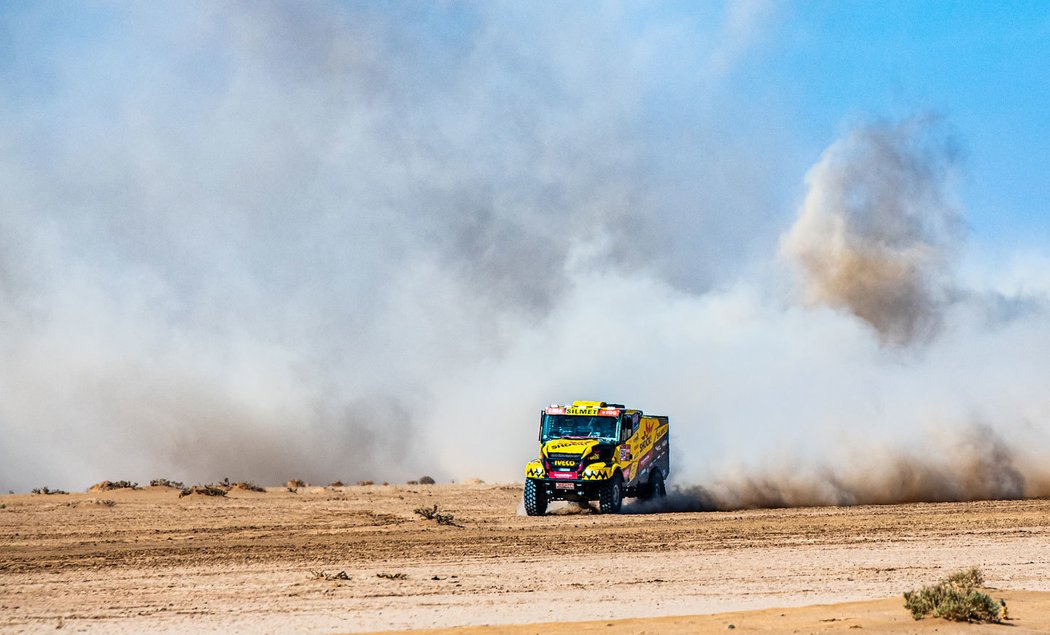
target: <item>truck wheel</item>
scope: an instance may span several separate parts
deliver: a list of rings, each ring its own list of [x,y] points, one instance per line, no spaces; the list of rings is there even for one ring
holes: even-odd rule
[[[524,505],[528,516],[540,516],[545,514],[548,504],[546,493],[533,479],[527,479],[524,488]]]
[[[622,478],[618,473],[613,478],[608,481],[600,488],[599,495],[600,509],[602,513],[618,513],[621,508],[623,495]]]
[[[650,477],[649,490],[650,496],[656,498],[661,498],[666,496],[666,490],[664,480],[662,473],[658,468],[652,472]]]

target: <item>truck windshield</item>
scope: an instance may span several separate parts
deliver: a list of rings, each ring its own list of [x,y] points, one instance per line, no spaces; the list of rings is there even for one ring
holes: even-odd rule
[[[571,437],[596,438],[611,442],[616,442],[618,437],[616,417],[600,416],[556,415],[544,414],[541,437],[542,442],[546,442],[552,439]]]

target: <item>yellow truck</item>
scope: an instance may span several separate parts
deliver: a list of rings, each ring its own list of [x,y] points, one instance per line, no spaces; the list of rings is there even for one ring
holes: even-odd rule
[[[619,513],[624,496],[646,499],[665,496],[665,481],[669,472],[669,422],[666,416],[646,415],[641,410],[629,409],[621,404],[590,401],[574,401],[571,406],[554,404],[541,411],[539,437],[541,457],[527,464],[525,471],[524,504],[527,515],[545,515],[549,501],[566,500],[584,503],[597,499],[602,513]]]

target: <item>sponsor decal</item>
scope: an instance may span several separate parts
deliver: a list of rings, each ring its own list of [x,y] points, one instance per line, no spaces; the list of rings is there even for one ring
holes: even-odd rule
[[[573,460],[552,460],[553,465],[563,467],[575,467],[577,462]]]
[[[568,440],[561,440],[550,442],[547,446],[547,451],[557,451],[572,448],[581,450],[588,449],[598,442],[594,440],[585,440],[581,439],[577,440],[572,439]]]
[[[570,490],[575,488],[574,483],[564,483],[560,482],[555,484],[555,489],[565,489]]]
[[[620,410],[607,408],[603,409],[595,408],[573,407],[567,408],[547,408],[547,414],[562,414],[574,416],[605,416],[614,417],[620,415]]]
[[[569,415],[586,416],[597,416],[599,409],[581,408],[575,408],[571,407],[565,409],[565,414]]]
[[[630,456],[630,447],[624,446],[620,448],[620,462],[625,462],[629,460]]]
[[[568,478],[570,479],[575,477],[575,472],[552,472],[549,476],[553,478]]]
[[[651,422],[647,422],[645,425],[645,429],[640,439],[639,444],[640,448],[646,448],[653,443],[653,433],[655,428],[655,424]]]

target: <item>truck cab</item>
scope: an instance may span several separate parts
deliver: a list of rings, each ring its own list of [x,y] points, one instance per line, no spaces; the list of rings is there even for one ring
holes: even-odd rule
[[[617,513],[625,496],[648,499],[665,495],[665,480],[669,473],[669,422],[667,416],[647,415],[639,409],[630,409],[621,404],[591,401],[575,401],[570,405],[553,404],[540,412],[539,439],[539,458],[529,463],[525,470],[524,506],[528,515],[544,515],[550,501],[565,500],[586,504],[597,499],[602,513]]]

